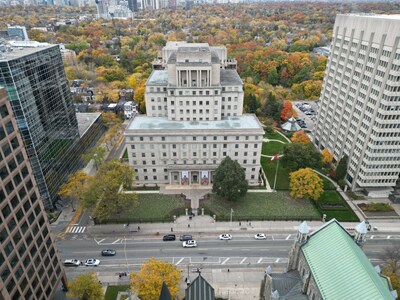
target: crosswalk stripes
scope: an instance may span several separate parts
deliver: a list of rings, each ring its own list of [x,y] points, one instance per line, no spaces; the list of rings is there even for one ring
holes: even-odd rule
[[[75,233],[73,234],[84,233],[86,229],[86,227],[85,226],[71,226],[67,227],[67,228],[65,232],[68,233]]]

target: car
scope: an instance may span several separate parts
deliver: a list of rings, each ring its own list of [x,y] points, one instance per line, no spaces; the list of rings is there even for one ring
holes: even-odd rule
[[[76,259],[67,259],[63,262],[64,266],[78,266],[82,264],[80,260]]]
[[[254,239],[261,240],[266,239],[267,238],[265,234],[263,233],[257,233],[254,237],[256,238]]]
[[[112,256],[116,255],[116,251],[112,249],[104,249],[106,250],[102,250],[101,253],[102,256]]]
[[[232,239],[232,235],[228,234],[221,234],[219,237],[220,240],[230,240]]]
[[[98,266],[100,264],[100,260],[92,258],[90,258],[86,260],[85,265],[86,266]]]
[[[300,127],[302,128],[306,128],[308,127],[304,124],[301,124]]]
[[[182,244],[183,247],[186,248],[197,247],[197,242],[194,240],[187,240],[189,241],[184,241]]]
[[[192,240],[192,235],[186,234],[182,235],[181,235],[179,239],[181,241],[187,241]]]
[[[176,240],[176,236],[173,234],[168,234],[163,236],[163,241],[174,241]]]

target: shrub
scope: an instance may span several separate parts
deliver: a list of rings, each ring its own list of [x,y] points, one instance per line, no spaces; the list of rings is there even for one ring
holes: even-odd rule
[[[265,127],[265,132],[269,134],[272,134],[274,131],[273,127],[269,125]]]

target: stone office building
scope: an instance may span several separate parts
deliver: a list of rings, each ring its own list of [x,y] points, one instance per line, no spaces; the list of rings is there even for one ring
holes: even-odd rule
[[[211,47],[205,43],[189,44],[185,42],[168,42],[162,51],[162,56],[153,64],[154,69],[147,82],[145,96],[147,116],[136,116],[125,130],[125,137],[129,158],[129,164],[136,170],[136,181],[137,185],[152,184],[189,185],[208,186],[212,184],[213,173],[224,157],[228,156],[237,161],[245,170],[246,178],[251,186],[259,184],[260,160],[263,131],[261,124],[254,115],[243,115],[243,83],[236,70],[236,61],[227,59],[226,47]]]

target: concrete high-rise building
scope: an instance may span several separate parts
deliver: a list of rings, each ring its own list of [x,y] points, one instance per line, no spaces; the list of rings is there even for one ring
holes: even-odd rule
[[[7,32],[9,37],[17,40],[28,41],[29,39],[26,28],[23,26],[12,26],[8,25],[7,28]]]
[[[57,193],[61,184],[65,182],[67,176],[76,170],[81,166],[80,154],[78,125],[72,100],[64,70],[60,50],[58,45],[39,46],[35,48],[28,48],[18,47],[0,54],[0,87],[4,87],[8,95],[32,168],[39,191],[46,207],[51,207],[58,198]]]
[[[223,47],[212,47],[204,43],[169,42],[162,50],[162,57],[153,63],[153,71],[146,83],[145,97],[147,116],[135,116],[125,131],[125,137],[129,158],[129,163],[136,171],[136,183],[140,185],[145,184],[203,186],[208,189],[212,184],[214,172],[224,157],[229,156],[244,168],[249,185],[259,185],[260,160],[263,131],[261,124],[254,115],[243,115],[243,83],[236,70],[236,61],[227,59],[227,49]]]
[[[319,111],[314,136],[314,142],[321,149],[327,148],[333,154],[336,161],[340,160],[346,154],[349,158],[347,173],[345,179],[349,187],[354,191],[361,190],[372,196],[386,196],[396,184],[400,173],[400,15],[347,14],[349,15],[337,15],[333,31],[333,39],[320,99]]]
[[[0,299],[52,299],[57,286],[62,282],[66,285],[66,277],[52,239],[48,221],[24,146],[24,142],[19,133],[17,123],[10,104],[4,89],[0,87],[0,217]]]

